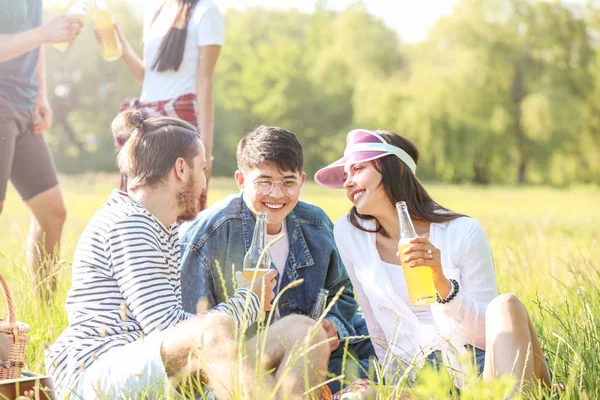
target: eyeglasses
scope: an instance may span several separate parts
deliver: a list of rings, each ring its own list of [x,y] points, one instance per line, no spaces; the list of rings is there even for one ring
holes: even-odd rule
[[[302,185],[301,181],[296,178],[287,178],[281,181],[263,178],[259,178],[253,181],[257,194],[266,196],[270,194],[274,188],[275,184],[279,184],[282,192],[290,196],[293,196],[298,194]]]

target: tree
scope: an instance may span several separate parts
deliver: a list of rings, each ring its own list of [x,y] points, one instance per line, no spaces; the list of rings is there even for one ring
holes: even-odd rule
[[[467,178],[477,183],[505,180],[507,170],[515,173],[516,181],[524,185],[528,179],[528,172],[535,167],[538,182],[553,182],[547,171],[557,146],[565,146],[569,151],[582,114],[582,102],[587,96],[591,79],[588,70],[593,55],[584,20],[573,10],[563,4],[520,0],[466,0],[459,4],[452,15],[439,21],[424,45],[418,46],[411,55],[406,113],[399,113],[397,126],[407,126],[415,131],[419,142],[431,152],[436,171],[444,179],[461,181]],[[435,134],[435,142],[430,139]]]
[[[112,137],[110,131],[110,124],[118,112],[121,101],[127,96],[139,96],[141,87],[133,78],[122,60],[107,62],[102,59],[100,48],[93,34],[93,18],[87,18],[84,28],[74,44],[64,54],[50,46],[46,46],[49,96],[54,112],[54,124],[49,133],[48,138],[58,169],[64,172],[77,173],[87,171],[98,171],[115,170],[115,156]],[[108,4],[111,13],[120,24],[122,30],[140,54],[141,50],[141,22],[128,5],[119,1],[114,1]],[[64,12],[63,4],[45,9],[45,21]]]
[[[306,172],[310,175],[342,154],[346,132],[354,128],[383,129],[403,134],[413,140],[421,150],[419,178],[459,183],[546,183],[563,186],[576,181],[597,183],[600,179],[600,69],[595,41],[600,32],[600,14],[597,7],[578,8],[564,3],[530,0],[462,0],[450,16],[441,19],[433,26],[425,42],[412,45],[403,44],[397,34],[367,12],[364,2],[357,2],[340,13],[327,9],[325,1],[320,1],[314,14],[256,8],[225,12],[226,42],[217,65],[215,80],[215,175],[231,175],[236,168],[235,151],[240,138],[260,124],[279,125],[296,133],[304,148]],[[115,158],[109,126],[125,96],[138,96],[141,90],[122,61],[104,62],[88,21],[81,36],[65,54],[48,47],[49,88],[56,121],[48,137],[59,169],[63,172],[115,170]],[[114,0],[108,5],[130,40],[141,54],[141,18],[124,2]],[[46,10],[47,18],[65,10],[56,4]]]

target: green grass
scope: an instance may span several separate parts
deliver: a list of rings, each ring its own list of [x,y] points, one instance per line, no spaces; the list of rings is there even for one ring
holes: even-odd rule
[[[483,226],[491,242],[501,292],[513,292],[523,300],[532,316],[553,369],[554,380],[565,384],[568,388],[560,397],[565,399],[600,398],[600,262],[600,190],[588,187],[563,190],[544,188],[516,188],[496,187],[484,188],[431,184],[426,185],[433,197],[451,209],[477,218]],[[28,227],[28,212],[13,189],[9,190],[0,221],[0,271],[9,281],[17,307],[17,318],[32,326],[31,339],[27,356],[27,369],[43,373],[43,349],[66,327],[65,298],[70,282],[70,265],[79,234],[93,214],[105,201],[117,181],[116,175],[86,175],[62,178],[62,186],[68,213],[62,244],[58,294],[50,306],[41,306],[33,295],[25,265],[24,248]],[[349,210],[350,204],[341,191],[325,190],[308,182],[303,189],[303,199],[322,206],[334,222]],[[417,392],[427,398],[443,398],[448,384],[441,374],[425,374]],[[475,384],[463,394],[463,398],[501,398],[508,383],[500,382],[496,385]],[[233,179],[220,178],[212,180],[209,196],[209,204],[237,191]],[[394,397],[393,388],[377,387],[382,398]],[[543,398],[538,393],[534,398]]]

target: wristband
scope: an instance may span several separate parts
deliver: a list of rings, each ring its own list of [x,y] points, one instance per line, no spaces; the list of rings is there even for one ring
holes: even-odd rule
[[[449,302],[454,299],[459,291],[459,282],[453,279],[449,279],[450,282],[453,288],[451,292],[445,299],[441,299],[440,295],[436,294],[438,303],[445,304]]]

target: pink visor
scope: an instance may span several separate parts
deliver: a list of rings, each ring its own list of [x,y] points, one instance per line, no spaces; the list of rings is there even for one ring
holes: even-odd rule
[[[314,177],[315,181],[321,185],[330,188],[336,189],[343,188],[344,182],[344,166],[369,161],[388,155],[395,155],[409,167],[414,174],[416,170],[416,165],[413,159],[401,148],[391,145],[387,142],[381,136],[374,132],[362,129],[357,129],[349,132],[346,138],[346,147],[344,153],[344,157],[317,171]]]

